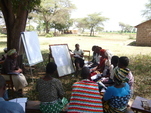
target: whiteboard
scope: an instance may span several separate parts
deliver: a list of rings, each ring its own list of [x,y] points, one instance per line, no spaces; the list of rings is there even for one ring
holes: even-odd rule
[[[73,63],[69,52],[68,45],[66,44],[60,44],[62,45],[57,44],[55,45],[50,45],[51,53],[57,66],[57,69],[59,77],[61,77],[75,72],[73,65]]]
[[[29,65],[30,66],[32,66],[43,61],[43,58],[40,50],[40,46],[38,37],[37,32],[33,31],[29,31],[31,32],[23,32],[21,33],[21,37],[25,50]]]

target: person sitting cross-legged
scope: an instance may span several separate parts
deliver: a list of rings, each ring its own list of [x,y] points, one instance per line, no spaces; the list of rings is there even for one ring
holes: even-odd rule
[[[0,109],[1,111],[0,112],[3,113],[24,113],[23,108],[19,103],[12,102],[6,101],[5,101],[3,97],[6,89],[6,83],[4,77],[0,75]]]

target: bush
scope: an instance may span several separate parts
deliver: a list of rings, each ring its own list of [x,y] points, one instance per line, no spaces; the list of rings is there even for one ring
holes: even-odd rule
[[[50,37],[53,37],[54,36],[53,32],[51,32],[47,34],[44,36],[48,38]]]
[[[129,39],[135,39],[134,36],[130,35],[129,34]]]

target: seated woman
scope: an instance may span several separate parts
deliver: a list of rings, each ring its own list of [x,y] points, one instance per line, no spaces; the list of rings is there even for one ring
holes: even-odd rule
[[[57,79],[52,77],[52,75],[54,75],[57,69],[57,65],[53,62],[51,62],[47,64],[46,69],[46,74],[42,79],[41,77],[38,81],[37,79],[36,87],[36,91],[37,90],[39,95],[39,99],[41,102],[40,107],[40,111],[41,109],[42,113],[59,113],[61,111],[65,104],[67,104],[67,100],[64,98],[62,97],[64,96],[64,92],[63,87],[61,81]],[[66,102],[62,102],[62,99],[64,100],[63,101],[66,100],[64,101]]]
[[[100,75],[101,73],[101,76],[98,77],[101,77],[104,70],[105,68],[105,63],[108,59],[105,53],[107,51],[104,49],[100,49],[100,56],[101,54],[100,63],[99,62],[98,66],[95,67],[90,69],[91,73],[90,76],[90,80],[92,76],[96,75]]]
[[[94,82],[89,80],[88,78],[90,73],[90,69],[87,67],[83,67],[81,72],[81,76],[83,80],[79,81],[80,82],[75,82],[72,87],[72,92],[69,105],[68,110],[69,113],[97,113],[95,112],[103,113],[102,102],[100,94],[98,87],[98,84]]]
[[[84,54],[83,50],[80,49],[80,45],[78,44],[77,44],[76,43],[74,53],[75,63],[76,71],[77,73],[80,69],[81,68],[84,66],[84,59],[83,58]]]
[[[128,75],[129,71],[126,69],[124,69],[116,67],[114,71],[115,71],[114,74],[114,80],[115,84],[113,86],[109,86],[106,91],[103,97],[103,105],[104,113],[124,113],[127,107],[129,99],[130,99],[130,88],[128,84],[127,83],[128,79],[125,77]]]
[[[101,56],[100,55],[100,51],[102,48],[98,46],[95,46],[95,44],[92,48],[93,53],[92,60],[89,62],[90,66],[89,65],[90,68],[98,66],[98,65],[100,61]]]
[[[124,56],[121,56],[119,59],[118,64],[119,69],[120,68],[129,70],[129,73],[127,77],[129,79],[128,83],[130,87],[131,91],[131,96],[133,96],[134,86],[134,77],[132,73],[128,67],[129,63],[129,61],[128,57]]]
[[[21,95],[22,97],[22,88],[23,88],[28,85],[28,84],[25,77],[22,73],[22,69],[21,69],[18,67],[17,58],[18,57],[16,49],[12,49],[7,52],[7,56],[2,66],[2,72],[1,72],[3,77],[7,80],[9,80],[9,76],[4,74],[10,74],[14,76],[12,76],[13,84],[14,86],[17,91],[18,91],[20,97]]]

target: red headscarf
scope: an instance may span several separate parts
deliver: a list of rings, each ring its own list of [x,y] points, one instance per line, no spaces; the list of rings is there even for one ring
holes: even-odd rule
[[[100,51],[101,52],[99,53],[104,55],[106,51],[105,49],[101,49]]]

